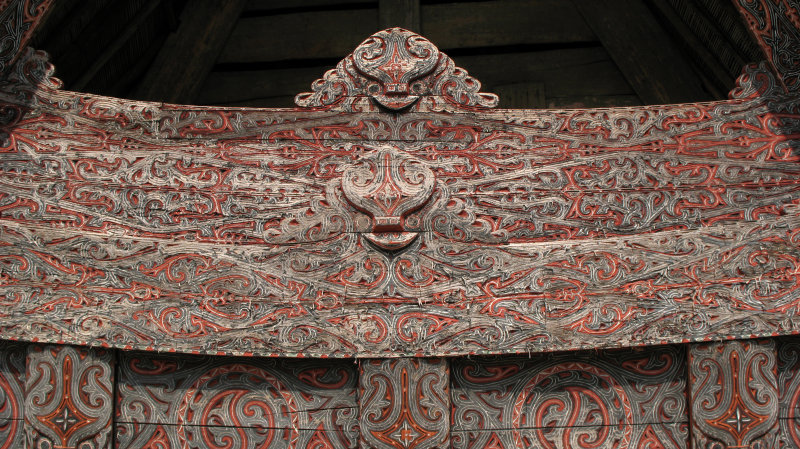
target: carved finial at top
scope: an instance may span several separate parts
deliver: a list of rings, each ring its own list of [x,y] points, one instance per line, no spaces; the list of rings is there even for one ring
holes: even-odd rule
[[[479,92],[480,82],[469,76],[465,70],[455,66],[452,60],[428,40],[417,34],[401,28],[391,28],[374,34],[362,43],[333,69],[312,84],[313,92],[298,94],[295,99],[297,106],[317,109],[347,111],[363,111],[376,110],[380,107],[391,110],[413,109],[442,111],[464,109],[470,110],[494,107],[498,104],[498,96]]]

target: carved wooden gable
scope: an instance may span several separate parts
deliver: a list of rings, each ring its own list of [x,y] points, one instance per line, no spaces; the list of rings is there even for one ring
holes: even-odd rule
[[[738,448],[800,447],[800,355],[798,338],[760,338],[798,334],[800,118],[797,8],[783,0],[736,3],[769,56],[767,62],[747,67],[728,101],[629,108],[569,110],[500,110],[479,83],[423,37],[398,28],[377,32],[298,98],[294,109],[212,108],[129,101],[61,90],[44,53],[21,49],[49,1],[17,0],[3,14],[13,49],[0,51],[0,69],[11,67],[0,85],[0,422],[0,447],[122,448],[175,447],[489,448],[493,447]]]
[[[397,27],[374,34],[296,100],[299,108],[288,110],[226,109],[134,102],[61,91],[41,53],[29,53],[4,87],[3,195],[0,210],[5,298],[2,332],[6,338],[206,353],[327,356],[342,357],[530,352],[654,344],[794,332],[797,325],[796,255],[798,158],[795,149],[800,123],[794,96],[784,94],[765,66],[749,66],[728,102],[593,110],[499,110],[496,96],[480,92],[480,83],[423,37]]]

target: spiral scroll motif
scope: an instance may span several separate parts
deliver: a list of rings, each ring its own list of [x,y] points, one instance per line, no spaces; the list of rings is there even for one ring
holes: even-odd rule
[[[777,438],[778,400],[775,345],[774,341],[730,341],[732,342],[694,345],[690,350],[690,370],[693,435],[694,447],[700,449],[722,449],[726,447],[749,447],[755,449],[773,448]]]
[[[497,106],[498,100],[496,95],[479,92],[481,84],[463,69],[455,66],[454,62],[427,39],[413,32],[399,28],[390,28],[374,34],[364,41],[332,70],[312,84],[313,92],[298,94],[294,101],[299,106],[309,108],[346,111],[364,111],[382,109],[397,111],[411,107],[417,110],[472,110]]]
[[[24,447],[23,420],[25,357],[23,345],[0,342],[0,449],[12,449]]]
[[[134,355],[124,357],[121,363],[120,393],[118,406],[120,423],[117,440],[121,449],[137,449],[143,447],[223,449],[234,448],[248,449],[321,447],[338,449],[352,447],[357,437],[355,403],[355,374],[352,364],[301,362],[283,364],[268,360],[222,360],[218,358],[154,357]]]
[[[687,447],[688,442],[683,353],[679,348],[659,348],[646,353],[612,352],[597,354],[575,354],[482,362],[464,361],[453,364],[453,418],[452,447],[457,448],[480,448],[493,447],[516,448],[661,448],[678,449]]]
[[[82,449],[103,449],[111,447],[111,423],[113,408],[113,355],[107,351],[65,346],[29,346],[26,374],[25,422],[28,447],[39,449],[73,448]]]
[[[435,359],[418,359],[395,359],[371,360],[363,362],[360,381],[361,397],[360,426],[363,447],[377,448],[386,448],[423,449],[447,447],[449,438],[449,378],[446,361]]]

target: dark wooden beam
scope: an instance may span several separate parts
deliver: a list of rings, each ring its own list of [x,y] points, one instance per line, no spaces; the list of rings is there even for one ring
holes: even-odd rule
[[[602,43],[635,91],[645,104],[665,104],[691,102],[710,100],[711,96],[703,88],[691,64],[679,50],[660,25],[653,14],[643,2],[620,2],[613,0],[573,0],[584,19]]]
[[[379,27],[382,29],[393,27],[399,27],[420,33],[421,31],[420,0],[379,0]]]
[[[81,75],[69,88],[82,92],[91,81],[100,71],[128,41],[137,31],[159,5],[159,1],[151,1],[144,4],[140,10],[134,15],[133,19],[127,22],[124,27],[115,34],[116,37],[104,48],[98,57],[94,59]]]
[[[192,103],[224,46],[244,7],[245,0],[204,0],[189,3],[182,12],[178,29],[168,37],[164,45],[134,93],[136,99],[154,100],[175,103]]]
[[[717,55],[724,49],[711,49],[701,40],[679,15],[672,6],[664,2],[651,2],[653,6],[673,30],[675,35],[681,37],[683,41],[683,47],[692,54],[694,59],[703,69],[701,74],[709,81],[705,87],[718,99],[723,99],[727,97],[727,93],[733,88],[736,79],[729,74]],[[691,4],[687,6],[698,20],[702,20],[708,30],[713,28],[697,10],[695,6]],[[718,39],[720,46],[727,44],[723,39]],[[745,62],[740,62],[739,67],[743,66]],[[726,52],[730,51],[725,47]]]

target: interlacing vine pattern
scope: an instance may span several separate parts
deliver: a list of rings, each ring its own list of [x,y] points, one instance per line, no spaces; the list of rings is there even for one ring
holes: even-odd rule
[[[705,449],[722,449],[728,447],[748,447],[756,449],[777,447],[776,442],[778,435],[778,393],[776,375],[776,349],[774,341],[752,341],[745,342],[714,343],[694,345],[690,348],[689,369],[691,388],[693,447]]]
[[[30,345],[27,359],[24,413],[27,447],[41,449],[73,448],[84,449],[111,449],[114,371],[113,355],[110,351],[64,346],[44,346]]]
[[[121,360],[117,408],[117,447],[135,449],[146,447],[173,448],[346,448],[355,447],[358,437],[358,421],[356,388],[358,376],[353,363],[289,362],[251,359],[241,360],[201,357],[156,356],[132,353]]]
[[[12,449],[24,447],[23,417],[25,380],[25,345],[4,342],[0,342],[0,449]]]
[[[685,354],[681,348],[663,347],[646,352],[616,352],[541,356],[499,360],[458,361],[452,364],[453,402],[452,448],[480,448],[493,447],[516,448],[534,447],[551,448],[605,447],[612,448],[686,448],[688,432],[687,401],[685,395]]]
[[[427,39],[397,27],[375,33],[296,99],[297,109],[270,110],[166,105],[64,91],[44,53],[23,47],[50,1],[0,0],[0,44],[0,332],[0,440],[0,448],[306,448],[497,448],[501,447],[699,449],[797,447],[798,349],[796,338],[768,339],[800,330],[800,131],[798,7],[788,0],[735,0],[766,52],[767,61],[747,65],[726,102],[582,110],[494,110],[498,100]]]
[[[766,66],[749,66],[729,102],[608,110],[459,113],[228,110],[163,106],[61,92],[41,52],[27,55],[0,93],[4,135],[0,168],[0,291],[4,297],[0,330],[7,337],[216,354],[369,356],[504,353],[666,343],[757,335],[767,336],[799,325],[800,273],[797,146],[800,141],[800,112],[795,98],[784,96]]]

